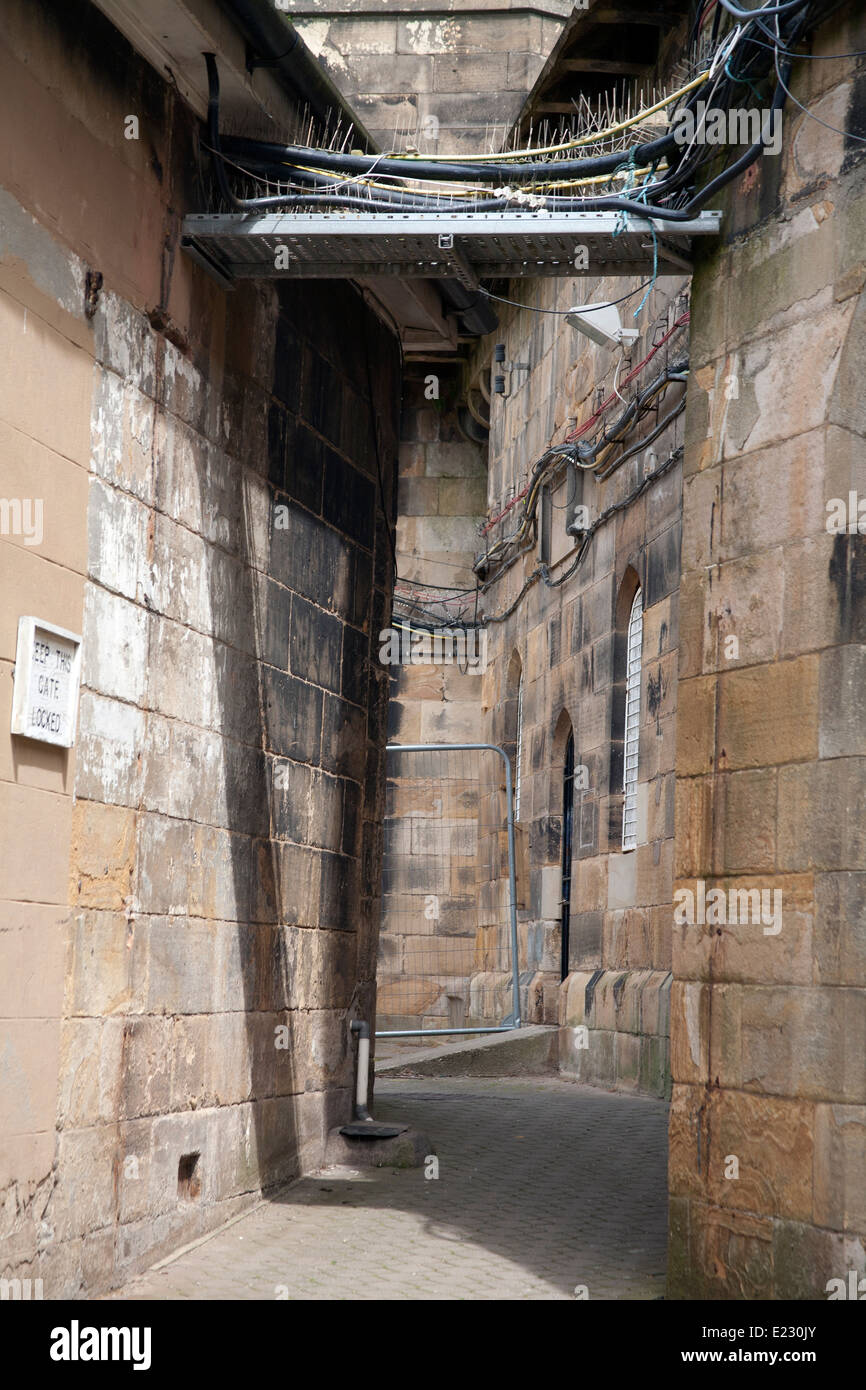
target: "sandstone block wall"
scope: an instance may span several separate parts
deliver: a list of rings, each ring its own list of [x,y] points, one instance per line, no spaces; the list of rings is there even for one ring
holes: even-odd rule
[[[378,977],[378,1015],[380,1029],[442,1028],[491,1022],[500,1000],[494,988],[472,990],[472,977],[491,968],[491,923],[498,942],[498,924],[507,928],[507,914],[485,910],[484,884],[501,883],[501,858],[485,873],[492,823],[502,824],[503,807],[498,804],[499,769],[495,755],[391,755],[388,764],[389,781],[384,851],[384,881]],[[471,613],[472,601],[442,605],[440,585],[471,589],[478,523],[485,505],[486,479],[482,448],[459,429],[454,406],[460,383],[451,366],[406,365],[399,448],[396,541],[399,575],[397,614],[406,622],[414,604],[443,622]],[[404,664],[385,668],[390,678],[389,741],[396,744],[476,742],[481,738],[481,673],[453,664]]]
[[[558,587],[548,587],[536,572],[542,556],[538,541],[484,593],[483,610],[488,616],[488,667],[483,686],[485,724],[492,742],[514,741],[514,670],[522,673],[521,866],[525,887],[520,902],[521,978],[527,1020],[560,1024],[562,1069],[582,1080],[669,1094],[667,1001],[671,964],[670,907],[672,894],[680,489],[683,416],[602,483],[589,474],[558,482],[552,494],[549,578],[556,579],[569,568],[574,552],[564,529],[565,510],[583,501],[591,521],[630,494],[647,474],[672,457],[672,465],[641,497],[603,523],[579,568]],[[593,411],[600,394],[611,395],[617,357],[575,334],[552,310],[622,296],[630,282],[588,279],[513,283],[506,295],[531,307],[501,310],[506,362],[529,362],[529,369],[506,376],[506,397],[492,397],[488,513],[496,517],[525,486],[533,462]],[[621,851],[621,783],[611,769],[617,680],[616,642],[623,585],[639,580],[644,602],[637,850]],[[563,764],[569,730],[574,733],[575,763],[584,773],[575,789],[567,983],[561,985]],[[635,323],[641,334],[625,367],[638,363],[687,305],[682,280],[659,279]],[[689,349],[685,324],[644,370],[641,385]],[[515,525],[516,507],[488,535],[488,544]],[[666,414],[683,392],[672,384],[659,411]],[[504,622],[496,621],[517,599],[528,585],[514,612]],[[580,1028],[588,1029],[587,1048],[576,1046]],[[622,323],[633,321],[627,304]]]
[[[341,0],[310,0],[292,9],[291,18],[307,45],[321,60],[382,148],[412,143],[432,154],[477,150],[485,144],[496,150],[519,112],[524,99],[549,54],[572,7],[570,0],[495,0],[360,0],[350,5]]]
[[[2,654],[7,721],[17,616],[28,612],[83,633],[84,663],[77,744],[70,753],[0,735],[3,1056],[0,1272],[41,1277],[49,1299],[107,1287],[223,1220],[259,1194],[320,1161],[327,1127],[350,1116],[353,1063],[346,1018],[374,1016],[387,680],[370,651],[390,604],[392,569],[378,486],[393,505],[399,389],[396,341],[350,285],[245,286],[227,296],[179,251],[180,216],[200,206],[194,120],[175,94],[133,53],[92,5],[5,6],[0,41],[5,126],[18,132],[0,161],[2,200],[3,490],[45,499],[45,543],[0,538],[4,583]],[[85,276],[91,266],[104,276],[92,319],[84,313]],[[140,140],[123,138],[130,104],[140,117]]]
[[[779,931],[748,923],[673,928],[670,1293],[675,1297],[825,1299],[828,1280],[866,1269],[866,1068],[866,966],[863,906],[864,719],[858,670],[862,661],[864,538],[857,530],[828,532],[828,503],[866,492],[866,423],[862,403],[866,274],[862,143],[828,130],[789,103],[782,154],[763,161],[727,198],[727,241],[705,259],[694,282],[692,353],[683,504],[675,878],[678,890],[757,888],[782,895]],[[861,134],[861,82],[848,63],[820,60],[796,65],[791,91],[820,119]],[[815,37],[816,55],[860,51],[866,40],[863,16],[851,5]]]

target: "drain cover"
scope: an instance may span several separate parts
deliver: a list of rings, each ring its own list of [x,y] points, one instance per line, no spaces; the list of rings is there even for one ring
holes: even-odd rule
[[[346,1137],[372,1139],[382,1139],[393,1138],[408,1130],[409,1125],[392,1125],[370,1121],[357,1121],[342,1127],[339,1132]]]

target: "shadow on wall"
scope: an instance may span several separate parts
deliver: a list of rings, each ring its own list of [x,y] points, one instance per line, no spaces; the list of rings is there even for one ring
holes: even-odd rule
[[[215,649],[228,809],[228,862],[237,906],[237,938],[226,984],[243,1016],[249,1060],[249,1112],[238,1167],[249,1165],[247,1186],[274,1187],[319,1163],[328,1128],[350,1118],[354,1057],[347,1016],[374,1019],[387,673],[370,662],[370,635],[382,627],[391,586],[390,555],[379,509],[373,428],[380,429],[379,453],[393,459],[397,390],[394,342],[350,287],[298,286],[280,287],[271,389],[266,401],[268,487],[256,470],[238,474],[242,519],[241,554],[229,584],[219,563],[210,567],[212,613],[225,614],[231,635]],[[361,344],[368,346],[375,372],[369,377]],[[375,379],[375,408],[364,399]],[[269,302],[257,309],[273,322]]]

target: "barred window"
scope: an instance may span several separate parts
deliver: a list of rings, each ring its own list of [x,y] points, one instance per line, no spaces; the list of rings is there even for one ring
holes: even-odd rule
[[[626,694],[623,748],[623,798],[622,847],[623,851],[635,849],[637,845],[636,801],[637,797],[641,677],[642,635],[642,595],[639,587],[635,594],[629,617],[626,652]]]
[[[522,781],[523,724],[523,696],[524,684],[522,671],[521,673],[518,687],[517,702],[517,717],[515,769],[514,806],[514,820],[520,822]]]

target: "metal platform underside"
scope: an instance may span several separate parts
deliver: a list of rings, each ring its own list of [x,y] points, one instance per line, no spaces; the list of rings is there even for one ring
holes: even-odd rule
[[[182,246],[222,282],[253,278],[349,278],[385,275],[409,278],[457,278],[469,288],[482,278],[558,276],[650,275],[653,270],[655,229],[659,274],[677,274],[690,269],[691,238],[719,234],[722,213],[708,210],[688,222],[673,224],[627,216],[624,226],[617,212],[557,214],[512,211],[468,214],[432,213],[318,213],[189,215],[184,220]]]

